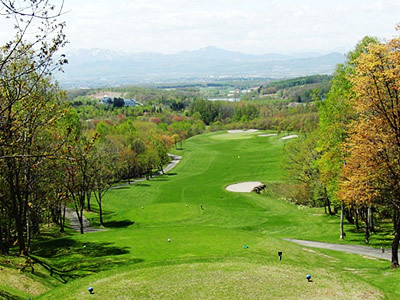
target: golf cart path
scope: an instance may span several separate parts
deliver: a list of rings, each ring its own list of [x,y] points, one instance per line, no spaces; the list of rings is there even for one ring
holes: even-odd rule
[[[313,241],[301,240],[287,238],[283,238],[284,240],[296,243],[304,246],[316,248],[320,248],[332,250],[358,254],[373,257],[387,260],[391,261],[391,249],[383,249],[386,251],[382,254],[382,249],[373,248],[368,246],[353,245],[339,244],[320,242]]]
[[[167,155],[172,158],[171,162],[163,169],[164,174],[165,173],[169,171],[177,165],[182,158],[182,156],[181,156],[170,154]],[[157,173],[160,175],[163,173],[161,172]]]
[[[80,230],[80,225],[79,220],[76,213],[73,209],[69,208],[66,208],[65,216],[70,222],[70,228],[74,230],[79,232]],[[98,228],[93,228],[90,224],[90,223],[84,215],[83,217],[83,229],[84,233],[89,232],[93,232],[104,231],[104,229]]]
[[[181,156],[170,154],[167,155],[172,158],[172,159],[168,165],[161,171],[160,171],[153,175],[153,177],[156,177],[162,175],[167,172],[174,168],[179,162],[182,158]],[[127,186],[140,182],[147,180],[146,177],[143,177],[132,181],[128,183],[120,184],[121,185],[112,186],[111,189],[117,189],[121,187]]]
[[[71,228],[76,231],[80,231],[80,225],[78,217],[76,213],[73,209],[69,208],[66,208],[66,210],[65,217],[69,220]],[[182,158],[181,156],[170,154],[168,154],[172,159],[170,163],[161,171],[154,175],[154,177],[162,175],[167,172],[174,168],[179,162]],[[84,215],[83,218],[83,228],[84,232],[93,232],[104,231],[104,229],[98,228],[93,228],[90,224],[90,223]],[[129,184],[128,183],[119,185],[117,186],[113,186],[112,189],[116,189],[120,187],[127,186],[131,184],[135,184],[135,183],[143,181],[147,179],[144,177],[133,181]]]

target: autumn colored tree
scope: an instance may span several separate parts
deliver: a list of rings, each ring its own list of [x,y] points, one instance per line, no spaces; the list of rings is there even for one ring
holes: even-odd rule
[[[339,197],[348,203],[355,202],[369,207],[375,203],[380,203],[391,209],[393,213],[394,236],[392,244],[392,267],[399,267],[398,250],[400,235],[400,220],[399,216],[400,208],[400,129],[400,39],[396,38],[385,44],[370,44],[367,53],[362,53],[356,61],[357,65],[355,72],[351,79],[355,96],[355,108],[358,118],[351,123],[350,137],[343,147],[346,154],[346,162],[343,172],[343,178],[340,186]]]
[[[343,202],[337,199],[336,194],[339,188],[339,182],[344,163],[344,155],[341,146],[348,136],[349,123],[357,117],[354,107],[354,97],[353,84],[348,76],[354,74],[357,63],[357,59],[362,53],[366,53],[370,44],[376,44],[378,39],[366,36],[357,44],[354,50],[348,53],[346,62],[337,66],[332,82],[332,86],[325,100],[318,103],[319,117],[319,129],[318,149],[322,156],[318,161],[318,167],[321,173],[320,177],[322,184],[326,187],[327,195],[334,204],[340,202],[341,219],[340,232],[340,238],[343,239],[345,235],[343,227],[343,223],[346,210]]]

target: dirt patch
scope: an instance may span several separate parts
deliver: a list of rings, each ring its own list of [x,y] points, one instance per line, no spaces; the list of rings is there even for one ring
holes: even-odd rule
[[[242,192],[247,193],[252,192],[253,189],[258,186],[262,184],[261,182],[257,181],[254,181],[250,182],[244,182],[230,185],[226,187],[226,190],[233,192]]]

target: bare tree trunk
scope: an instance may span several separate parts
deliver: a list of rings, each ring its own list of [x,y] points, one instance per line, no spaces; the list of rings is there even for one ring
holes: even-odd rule
[[[330,201],[327,197],[327,203],[329,215],[334,215],[334,214],[331,209]]]
[[[365,243],[368,244],[369,244],[369,239],[370,235],[369,228],[370,230],[369,221],[369,211],[370,213],[369,207],[365,209],[366,214],[365,219]]]
[[[336,213],[332,212],[331,205],[328,194],[325,186],[324,188],[324,196],[325,200],[324,202],[328,208],[329,215],[333,215]],[[326,207],[325,209],[325,214],[326,212]]]
[[[359,213],[358,209],[355,209],[355,218],[356,230],[358,231],[360,230],[359,223]]]
[[[374,223],[373,216],[373,211],[372,206],[369,206],[368,208],[369,224],[370,232],[375,233]]]
[[[99,213],[100,223],[103,227],[104,225],[103,218],[102,203],[101,196],[99,196],[98,207],[99,205]]]
[[[90,201],[91,199],[91,191],[87,191],[86,195],[87,201],[87,210],[90,211],[91,209]]]
[[[80,214],[78,214],[78,217],[80,225],[80,233],[83,234],[84,234],[83,223],[83,207],[81,207],[80,212]]]
[[[79,197],[79,202],[77,203],[75,199],[74,201],[75,211],[77,215],[79,221],[80,227],[80,233],[82,234],[84,233],[83,224],[83,211],[84,207],[85,193],[83,193],[77,197]],[[79,207],[78,205],[79,203]]]
[[[30,222],[29,213],[29,209],[27,209],[26,212],[26,222],[27,240],[27,253],[29,253],[31,249],[31,244],[32,230]]]
[[[2,227],[0,223],[0,253],[4,255],[8,255],[8,236],[7,232],[8,232],[7,228],[7,224],[4,224]],[[3,211],[0,212],[3,213]]]
[[[19,255],[25,255],[26,253],[25,243],[24,234],[24,228],[23,224],[21,224],[20,220],[16,219],[15,220],[17,232],[17,237],[19,249]]]
[[[351,208],[345,208],[345,210],[344,211],[346,220],[351,224],[354,224],[354,220],[352,210]]]
[[[344,227],[344,203],[342,199],[341,203],[341,207],[340,224],[340,239],[343,240],[345,236]]]
[[[392,253],[391,264],[392,268],[397,268],[399,267],[398,250],[400,238],[400,221],[398,217],[399,212],[397,208],[395,209],[394,210],[394,218],[393,218],[396,223],[394,224],[395,228],[395,232],[394,237],[392,244]]]
[[[63,205],[61,209],[60,224],[60,232],[63,233],[65,229],[65,217],[66,209],[66,205]]]
[[[19,255],[24,255],[26,251],[25,247],[24,230],[24,221],[22,215],[21,217],[21,212],[22,208],[17,203],[18,201],[15,196],[11,197],[15,199],[12,201],[13,211],[16,229],[17,233],[17,237],[19,249]]]

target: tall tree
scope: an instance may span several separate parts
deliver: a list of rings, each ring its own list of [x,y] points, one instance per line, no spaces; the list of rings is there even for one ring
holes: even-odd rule
[[[48,79],[42,78],[36,73],[30,73],[17,81],[2,82],[2,100],[1,104],[2,112],[0,116],[0,153],[1,173],[6,184],[5,189],[5,196],[10,206],[16,229],[21,254],[27,251],[24,239],[29,217],[30,203],[34,203],[34,196],[40,189],[40,184],[43,179],[42,174],[44,160],[49,159],[55,156],[57,147],[54,146],[56,142],[47,141],[53,137],[49,132],[57,119],[62,116],[62,112],[57,109],[56,101],[58,96],[55,88],[49,83]],[[19,88],[27,82],[28,87],[32,81],[36,82],[34,88],[30,88],[30,92],[22,98],[19,97]],[[29,64],[31,60],[17,61],[15,65],[17,69],[20,64]]]
[[[114,147],[111,143],[99,143],[94,150],[95,151],[94,155],[93,178],[93,192],[97,203],[99,208],[99,214],[100,224],[104,227],[102,199],[109,190],[113,184],[119,180],[119,170],[121,167],[118,163],[118,148]]]
[[[368,53],[361,54],[357,61],[357,66],[351,80],[355,94],[355,108],[359,119],[351,123],[351,134],[344,148],[348,154],[343,172],[343,180],[339,194],[343,200],[349,202],[355,200],[369,206],[375,202],[379,201],[393,211],[393,223],[395,231],[392,246],[392,267],[399,267],[398,250],[400,235],[400,220],[399,216],[400,208],[400,97],[400,39],[396,38],[385,44],[371,44],[368,49]]]
[[[340,145],[344,142],[348,135],[348,128],[351,121],[357,117],[354,107],[354,91],[352,90],[353,84],[349,78],[350,74],[354,74],[357,63],[357,58],[363,53],[367,52],[368,45],[378,43],[376,38],[366,36],[357,44],[354,50],[348,53],[346,62],[337,66],[335,74],[332,81],[332,86],[325,100],[318,103],[320,118],[319,124],[320,132],[318,146],[321,156],[318,163],[321,174],[320,178],[326,189],[329,198],[336,204],[338,200],[336,194],[339,188],[340,175],[344,165],[345,158]],[[345,211],[344,202],[339,200],[341,209],[340,239],[343,239],[345,235],[343,227],[343,223]]]
[[[87,194],[92,192],[93,187],[91,177],[94,176],[94,166],[96,161],[94,154],[94,144],[97,138],[97,135],[93,135],[90,139],[82,134],[75,137],[75,141],[68,145],[64,151],[65,158],[63,161],[63,168],[65,175],[64,185],[68,196],[71,199],[80,224],[80,231],[82,235],[84,233],[83,220],[83,212],[85,205],[85,201]]]
[[[52,143],[46,140],[51,137],[45,129],[51,127],[62,114],[58,112],[56,102],[58,93],[55,86],[51,84],[48,78],[52,71],[67,61],[62,54],[57,63],[53,64],[53,57],[57,50],[65,44],[65,36],[63,32],[64,24],[57,22],[56,17],[61,15],[62,5],[57,9],[47,0],[26,0],[22,1],[0,0],[0,16],[6,21],[14,22],[15,38],[0,48],[0,167],[1,187],[0,196],[1,200],[0,211],[6,218],[1,217],[0,241],[1,247],[6,252],[15,230],[20,254],[28,253],[32,226],[36,224],[38,213],[43,203],[39,203],[39,199],[43,196],[43,171],[42,166],[45,160],[51,157],[57,147],[49,147]],[[3,227],[8,231],[5,235]],[[30,34],[36,29],[35,35]]]

